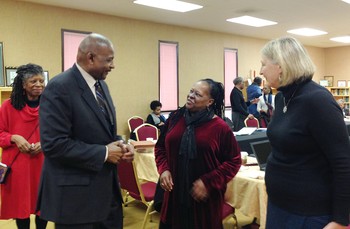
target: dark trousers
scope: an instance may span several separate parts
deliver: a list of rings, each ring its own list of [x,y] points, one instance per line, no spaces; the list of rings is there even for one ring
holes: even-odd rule
[[[329,223],[331,218],[329,215],[319,216],[305,216],[293,214],[286,211],[280,208],[268,201],[267,216],[266,229],[277,229],[275,228],[284,229],[321,229],[325,227]]]
[[[246,116],[243,115],[238,112],[232,111],[232,120],[234,131],[238,131],[244,127],[245,127],[244,121],[246,117]]]
[[[115,200],[112,204],[110,213],[107,219],[101,222],[90,223],[86,224],[61,224],[55,223],[55,229],[122,229],[123,227],[123,212],[122,205],[116,201]]]
[[[15,219],[16,223],[18,229],[29,229],[30,227],[30,218],[26,218],[24,219]],[[36,216],[35,219],[36,229],[45,229],[47,225],[47,221],[42,219],[38,216]]]
[[[171,229],[171,225],[166,224],[161,221],[160,221],[159,225],[159,229]]]

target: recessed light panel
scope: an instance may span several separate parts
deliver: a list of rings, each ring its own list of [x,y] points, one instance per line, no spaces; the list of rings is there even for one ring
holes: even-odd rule
[[[350,43],[350,36],[340,36],[342,37],[338,37],[330,38],[330,40],[337,42],[346,43]]]
[[[308,28],[301,28],[299,29],[289,30],[286,32],[293,34],[304,36],[316,36],[323,35],[327,34],[327,32],[319,30]]]
[[[341,0],[344,2],[350,4],[350,0]]]
[[[248,16],[240,16],[242,17],[238,17],[225,20],[231,22],[235,23],[242,24],[255,27],[260,27],[272,25],[277,24],[277,22],[270,21],[254,17]]]
[[[168,10],[180,12],[186,12],[198,9],[203,8],[203,6],[198,5],[181,1],[173,0],[135,0],[134,3],[147,6],[163,9]]]

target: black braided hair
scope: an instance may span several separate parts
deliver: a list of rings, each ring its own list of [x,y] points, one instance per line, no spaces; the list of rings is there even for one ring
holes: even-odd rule
[[[224,117],[224,108],[225,110],[224,103],[224,95],[225,97],[224,91],[224,87],[222,83],[218,82],[215,81],[209,78],[204,79],[201,80],[199,80],[208,83],[210,90],[210,96],[214,99],[214,103],[211,106],[211,107],[216,115],[223,119]]]
[[[222,83],[214,81],[214,80],[208,78],[206,79],[202,79],[198,81],[206,82],[208,83],[210,91],[210,96],[214,99],[214,103],[211,106],[212,109],[214,109],[214,113],[221,118],[224,119],[224,87]],[[170,113],[170,114],[165,124],[165,131],[162,131],[161,135],[160,135],[159,139],[165,138],[166,134],[174,127],[179,120],[184,115],[186,108],[186,104],[178,109]]]
[[[11,104],[14,108],[18,110],[22,110],[26,104],[26,93],[23,87],[24,82],[29,78],[30,78],[36,75],[43,75],[43,69],[41,66],[34,64],[29,63],[29,64],[19,66],[16,72],[17,74],[12,84],[12,90],[10,98],[11,100]]]

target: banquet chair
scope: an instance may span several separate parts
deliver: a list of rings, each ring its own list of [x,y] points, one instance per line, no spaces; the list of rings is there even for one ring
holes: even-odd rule
[[[265,119],[263,118],[260,119],[260,124],[261,128],[267,128],[267,124]]]
[[[138,116],[132,116],[132,117],[128,119],[128,125],[130,133],[134,131],[137,127],[144,123],[144,122],[143,118],[142,118]]]
[[[246,127],[254,127],[259,128],[259,123],[258,118],[257,120],[254,116],[252,119],[246,118],[244,121]]]
[[[124,206],[127,207],[129,203],[137,200],[143,203],[147,208],[142,225],[142,229],[144,229],[146,225],[148,219],[152,214],[156,213],[153,206],[154,202],[154,196],[157,184],[155,182],[147,181],[143,183],[140,183],[134,162],[129,162],[121,161],[118,165],[118,171],[120,186],[126,193],[125,197]],[[130,195],[134,200],[127,201]],[[151,217],[149,221],[152,221]]]
[[[230,219],[231,217],[235,220],[234,221],[233,229],[238,229],[238,223],[237,218],[235,214],[235,208],[228,204],[229,203],[224,202],[222,213],[222,215],[223,223]]]
[[[152,138],[155,140],[159,139],[158,138],[158,129],[156,126],[146,123],[145,123],[141,125],[134,130],[136,136],[136,140],[139,141],[144,141],[148,138]]]

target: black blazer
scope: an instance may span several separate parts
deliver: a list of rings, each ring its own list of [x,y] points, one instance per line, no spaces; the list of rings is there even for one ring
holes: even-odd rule
[[[89,223],[105,220],[109,212],[112,198],[116,198],[122,201],[118,182],[116,165],[104,162],[106,153],[105,145],[117,139],[116,128],[111,129],[97,103],[96,99],[75,64],[73,67],[50,80],[41,97],[39,115],[40,125],[41,145],[45,156],[39,193],[38,208],[41,212],[41,218],[62,224]],[[114,123],[116,123],[115,109],[105,81],[101,81],[101,86],[106,95],[106,99],[112,113]]]

